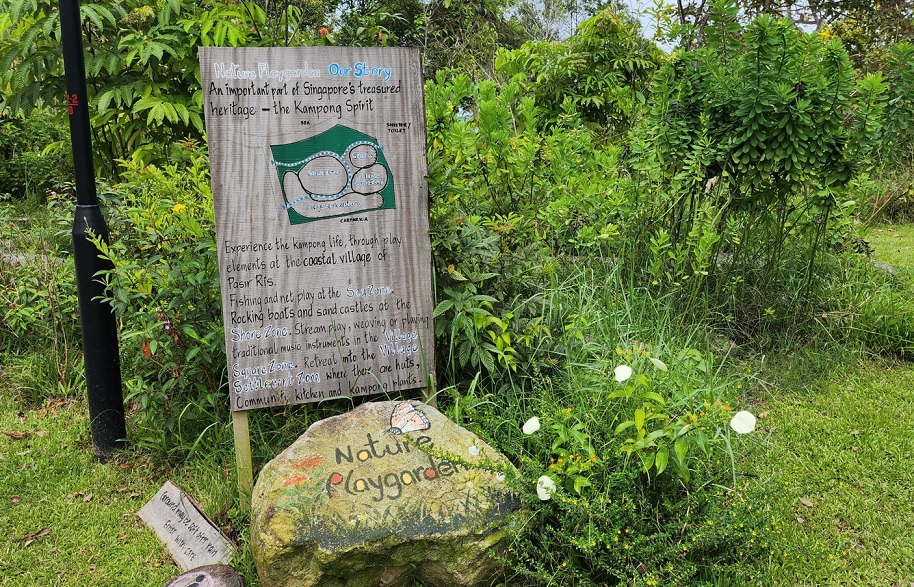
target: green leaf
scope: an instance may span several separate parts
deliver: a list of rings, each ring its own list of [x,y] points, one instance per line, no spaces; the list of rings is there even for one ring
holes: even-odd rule
[[[665,445],[658,449],[656,455],[654,464],[658,475],[662,473],[666,469],[669,457],[669,448]]]
[[[648,472],[654,463],[655,455],[653,452],[640,452],[640,458],[642,465],[642,469],[645,473]]]
[[[152,124],[153,120],[159,125],[161,125],[165,117],[165,109],[163,103],[157,102],[149,111],[147,118],[147,124]]]
[[[708,436],[701,430],[696,430],[694,435],[693,435],[695,443],[706,455],[710,455]]]
[[[584,488],[592,486],[592,484],[589,480],[582,476],[579,475],[574,477],[573,488],[575,492],[580,495]]]
[[[111,101],[118,93],[118,89],[109,89],[98,96],[96,106],[99,111],[103,112],[107,110],[109,105]]]
[[[689,444],[687,439],[683,437],[676,438],[674,445],[674,451],[678,461],[684,463],[688,452]]]
[[[619,433],[635,425],[635,422],[632,420],[627,420],[618,425],[615,429],[614,432],[615,435],[619,435]]]
[[[665,405],[665,401],[663,397],[659,394],[655,392],[646,392],[641,396],[646,400],[652,400],[660,405]]]
[[[645,413],[643,408],[637,408],[634,414],[634,423],[637,429],[643,429],[645,420]]]

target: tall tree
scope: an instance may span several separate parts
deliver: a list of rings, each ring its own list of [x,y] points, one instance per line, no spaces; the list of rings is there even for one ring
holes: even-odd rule
[[[883,0],[879,2],[863,0],[676,0],[676,14],[678,21],[677,33],[690,44],[695,43],[703,44],[705,26],[718,15],[731,10],[736,20],[747,22],[759,15],[766,14],[789,19],[802,28],[820,31],[840,37],[852,58],[858,66],[881,62],[887,48],[901,41],[914,41],[914,3],[909,0]]]

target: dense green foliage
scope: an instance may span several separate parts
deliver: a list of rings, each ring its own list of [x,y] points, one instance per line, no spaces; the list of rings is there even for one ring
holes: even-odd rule
[[[914,40],[914,7],[906,0],[887,0],[877,3],[864,0],[715,0],[707,1],[679,0],[676,12],[669,9],[660,12],[664,15],[665,29],[678,39],[680,34],[685,41],[682,46],[689,46],[692,41],[702,42],[714,12],[727,5],[746,22],[764,14],[785,19],[808,30],[837,34],[843,42],[855,63],[865,70],[877,69],[885,56],[886,51],[894,44]]]
[[[56,147],[62,144],[65,130],[42,116],[22,117],[7,117],[0,115],[0,194],[8,194],[18,199],[33,197],[41,198],[48,189],[58,187],[73,174],[65,157],[61,155],[61,149]]]
[[[637,26],[629,16],[606,9],[581,24],[576,33],[562,43],[532,42],[515,51],[502,51],[496,61],[498,76],[509,79],[523,79],[527,81],[526,89],[535,97],[536,105],[542,109],[541,123],[551,123],[557,119],[566,101],[572,103],[585,121],[595,124],[605,132],[624,136],[641,113],[646,101],[646,86],[661,60],[661,52],[637,33]]]
[[[652,279],[660,283],[686,283],[691,291],[708,287],[726,318],[743,337],[767,328],[765,313],[776,314],[777,327],[809,317],[818,262],[833,252],[832,246],[846,237],[858,205],[845,187],[860,167],[866,165],[879,135],[886,86],[878,75],[856,80],[847,55],[839,42],[801,33],[789,23],[762,16],[738,35],[728,34],[725,21],[708,24],[723,34],[709,34],[708,45],[690,52],[676,52],[653,80],[650,112],[635,133],[633,144],[634,167],[641,172],[654,199],[645,213],[645,224],[653,228],[642,238],[651,243],[646,262]],[[785,265],[797,272],[787,288]]]
[[[133,159],[144,164],[164,162],[161,147],[184,139],[199,140],[203,138],[203,107],[197,49],[202,46],[288,46],[339,43],[354,45],[423,45],[429,70],[454,67],[475,71],[489,70],[497,47],[521,44],[522,31],[505,16],[505,7],[497,2],[424,4],[417,2],[392,3],[388,6],[348,3],[338,12],[339,2],[272,2],[268,0],[248,0],[244,2],[172,0],[154,3],[143,0],[126,0],[114,3],[81,2],[87,76],[96,167],[107,177],[118,174],[118,160]],[[57,3],[52,0],[15,0],[0,8],[0,111],[17,116],[43,110],[63,124],[65,112],[60,101],[65,94]],[[336,32],[326,28],[337,20]]]
[[[230,3],[213,0],[198,2],[175,0],[152,4],[143,0],[129,0],[115,4],[81,3],[86,51],[85,61],[91,104],[91,121],[97,166],[108,175],[118,171],[117,160],[131,158],[145,163],[164,160],[159,147],[185,138],[200,139],[203,134],[203,108],[197,52],[199,46],[234,46],[308,44],[319,38],[315,25],[321,22],[323,10],[316,15],[297,4],[285,4],[280,11],[267,11],[256,2]],[[0,87],[4,88],[0,109],[28,113],[38,108],[56,107],[59,118],[64,114],[59,101],[64,94],[63,67],[59,44],[60,27],[57,3],[50,0],[14,0],[0,16]]]
[[[521,474],[514,481],[530,512],[529,529],[511,539],[507,580],[516,585],[676,585],[765,581],[748,569],[772,529],[760,511],[760,490],[740,470],[742,447],[728,425],[746,378],[739,360],[747,351],[839,345],[907,358],[914,348],[910,274],[889,274],[872,267],[859,221],[910,203],[914,66],[910,44],[890,49],[882,73],[859,74],[841,42],[827,33],[808,34],[767,14],[740,24],[734,2],[712,2],[700,30],[680,28],[687,44],[668,56],[637,34],[632,19],[609,8],[599,12],[563,42],[524,42],[505,5],[492,2],[271,3],[126,0],[115,5],[83,4],[100,168],[109,180],[100,191],[111,230],[111,244],[97,243],[116,268],[103,275],[119,323],[131,441],[173,462],[198,452],[222,459],[231,443],[213,216],[196,58],[197,46],[325,43],[425,45],[430,72],[426,87],[431,233],[435,273],[438,399],[443,410],[511,457]],[[81,385],[75,373],[75,299],[66,267],[66,238],[43,232],[35,243],[45,262],[0,258],[2,333],[8,357],[20,357],[36,344],[25,333],[53,342],[55,359],[32,384],[39,400],[48,386],[65,391]],[[35,131],[27,145],[4,133],[0,147],[20,153],[60,140],[62,132],[25,114],[46,111],[61,93],[55,5],[47,0],[16,0],[0,12],[0,102],[15,128]],[[351,406],[331,403],[255,412],[251,421],[256,459],[270,458],[313,420]],[[72,215],[64,199],[49,191],[47,215],[65,231]],[[537,498],[536,483],[545,477],[557,486],[550,500]],[[528,435],[520,427],[535,416],[543,427]],[[40,177],[54,179],[58,164]]]
[[[103,194],[107,206],[111,243],[98,242],[102,255],[111,260],[116,269],[103,277],[109,285],[110,303],[122,321],[120,340],[123,347],[126,401],[137,406],[135,441],[166,452],[193,439],[195,443],[208,428],[228,419],[228,407],[225,402],[225,358],[212,201],[207,163],[194,143],[182,143],[173,150],[173,163],[159,168],[125,168],[124,182]]]
[[[0,306],[0,352],[4,353],[4,369],[23,360],[37,348],[41,351],[18,382],[19,389],[26,390],[28,399],[40,401],[49,394],[69,395],[84,383],[81,371],[81,347],[78,323],[75,319],[78,306],[74,274],[69,258],[69,240],[59,232],[62,227],[56,223],[62,216],[71,214],[71,194],[58,194],[50,192],[46,206],[36,206],[34,198],[14,204],[4,197],[0,197],[4,220],[0,227]]]

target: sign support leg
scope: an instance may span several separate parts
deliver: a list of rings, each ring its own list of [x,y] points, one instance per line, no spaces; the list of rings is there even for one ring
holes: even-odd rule
[[[236,464],[241,510],[246,512],[249,510],[253,484],[253,479],[248,415],[247,411],[232,411],[232,417]]]

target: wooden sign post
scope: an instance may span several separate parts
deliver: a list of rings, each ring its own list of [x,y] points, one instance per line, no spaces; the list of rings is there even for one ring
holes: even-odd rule
[[[200,55],[202,86],[211,166],[231,402],[234,418],[240,487],[244,494],[252,489],[246,410],[427,387],[434,379],[431,267],[426,172],[424,105],[420,55],[416,49],[302,47],[298,48],[201,48]]]

